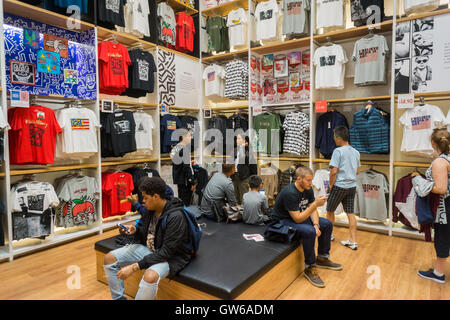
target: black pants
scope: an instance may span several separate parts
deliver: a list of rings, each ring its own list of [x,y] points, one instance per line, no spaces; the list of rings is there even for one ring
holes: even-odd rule
[[[178,191],[178,198],[180,198],[183,202],[185,206],[187,206],[191,205],[192,193],[191,188],[188,187],[188,186],[180,184],[177,185]]]

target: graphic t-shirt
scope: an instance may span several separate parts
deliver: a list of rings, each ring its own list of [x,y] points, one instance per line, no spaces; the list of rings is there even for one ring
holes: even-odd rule
[[[158,218],[157,218],[153,215],[151,219],[149,224],[147,238],[146,245],[150,250],[155,251],[155,248],[154,243],[156,231],[156,227],[158,220]]]
[[[344,0],[316,0],[316,27],[317,29],[321,28],[339,26],[344,26]]]
[[[134,35],[140,38],[144,36],[150,37],[150,34],[149,22],[148,18],[150,13],[149,1],[145,0],[127,0],[126,8],[125,13],[125,31]]]
[[[176,44],[176,21],[174,12],[172,8],[164,2],[160,2],[158,5],[157,14],[160,19],[160,40],[170,45],[175,46]]]
[[[386,55],[389,51],[389,49],[385,37],[381,35],[374,35],[369,38],[362,38],[355,43],[352,58],[356,62],[354,83],[357,85],[373,84],[378,83],[386,83],[385,66]]]
[[[105,126],[105,130],[106,134],[110,135],[111,139],[112,147],[113,154],[115,157],[122,156],[126,153],[132,152],[136,151],[135,127],[135,123],[132,111],[124,111],[113,112],[112,114],[108,114],[107,119]]]
[[[192,52],[194,47],[194,41],[195,27],[193,19],[191,16],[183,12],[179,12],[176,16],[177,25],[176,26],[176,35],[177,33],[176,42],[176,49],[183,52],[188,51]]]
[[[155,126],[152,116],[144,112],[134,112],[133,115],[135,123],[136,139],[136,146],[137,150],[153,150],[152,143],[152,136],[153,130]]]
[[[153,55],[147,51],[136,49],[130,51],[129,54],[131,62],[132,62],[129,68],[129,87],[130,89],[125,92],[127,93],[131,93],[131,97],[137,90],[145,92],[144,97],[147,92],[151,94],[154,90],[154,73],[157,71]]]
[[[315,171],[313,181],[312,181],[314,189],[314,195],[316,198],[320,197],[325,196],[330,193],[329,184],[330,186],[329,181],[330,170],[325,169],[322,169]],[[344,213],[343,208],[341,203],[340,203],[335,211],[336,214],[341,214],[343,211]],[[323,206],[316,208],[321,212],[326,212],[326,207],[327,203],[326,202]]]
[[[62,132],[62,130],[57,121],[53,110],[42,106],[31,105],[30,108],[17,108],[9,109],[7,118],[11,119],[10,123],[11,127],[9,149],[10,147],[10,158],[11,164],[53,164],[54,161],[56,136]]]
[[[103,42],[98,44],[99,56],[99,71],[100,93],[118,95],[127,89],[129,85],[128,72],[128,67],[131,63],[130,57],[127,48],[119,43]]]
[[[418,105],[411,109],[406,109],[400,118],[400,123],[404,126],[402,143],[401,147],[401,151],[413,155],[429,157],[433,156],[434,151],[432,147],[430,139],[433,129],[445,126],[447,124],[445,116],[441,110],[441,109],[433,105],[426,104],[422,106]]]
[[[222,67],[214,64],[205,68],[203,74],[203,78],[205,81],[205,96],[223,96],[224,92],[224,84],[223,80],[225,76],[225,69]]]
[[[258,151],[263,153],[272,154],[270,153],[277,154],[281,151],[281,141],[280,132],[278,131],[278,136],[276,139],[276,131],[274,130],[280,130],[282,124],[279,115],[274,113],[268,114],[263,113],[254,117],[253,123],[254,129],[256,132],[259,146]],[[267,137],[266,142],[264,137]]]
[[[362,171],[358,176],[356,189],[357,193],[357,210],[361,218],[372,220],[386,221],[387,217],[387,206],[385,194],[389,192],[389,186],[386,178],[383,174],[369,170],[370,171]]]
[[[241,46],[246,44],[247,27],[246,26],[247,20],[246,11],[242,8],[230,11],[227,18],[227,22],[229,37],[229,46]]]
[[[256,40],[268,40],[276,38],[277,34],[278,12],[278,6],[276,0],[270,0],[265,2],[261,2],[257,5],[254,13],[256,20]]]
[[[126,200],[127,196],[131,195],[134,188],[132,176],[131,174],[124,172],[117,172],[113,173],[110,173],[103,176],[102,179],[104,179],[104,183],[102,183],[102,188],[105,198],[103,202],[107,202],[107,210],[103,210],[103,217],[125,214],[127,212],[131,210],[131,203],[121,200]]]
[[[111,23],[115,25],[123,27],[125,26],[124,13],[123,9],[126,1],[124,0],[98,0],[98,17],[100,21]]]
[[[316,76],[315,81],[316,89],[324,89],[328,88],[343,89],[344,85],[345,63],[348,61],[345,52],[341,46],[336,44],[319,47],[314,54],[314,64],[316,67]]]
[[[310,0],[283,0],[283,34],[287,35],[292,34],[304,34],[309,33],[309,18],[310,4]]]
[[[279,219],[286,219],[291,218],[289,211],[298,211],[302,212],[308,208],[310,204],[314,202],[315,200],[313,189],[305,190],[301,192],[296,188],[295,183],[292,183],[287,186],[281,190],[276,199],[273,211],[273,215]]]
[[[0,160],[1,162],[4,158],[4,132],[3,130],[9,126],[5,119],[4,115],[2,111],[0,111]]]
[[[182,124],[179,118],[175,116],[170,114],[165,114],[167,115],[162,116],[160,120],[160,129],[161,135],[160,133],[161,143],[161,152],[166,153],[170,152],[171,146],[178,144],[178,139],[172,139],[172,133],[177,129],[181,128]]]
[[[234,60],[229,62],[225,66],[225,85],[224,96],[231,99],[243,99],[248,97],[248,84],[249,72],[248,63],[241,60]]]
[[[226,20],[221,17],[210,17],[207,21],[206,26],[206,30],[209,36],[210,42],[210,49],[217,52],[229,50],[228,30]]]

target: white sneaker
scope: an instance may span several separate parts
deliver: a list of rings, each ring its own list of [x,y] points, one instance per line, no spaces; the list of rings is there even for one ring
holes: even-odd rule
[[[346,241],[341,241],[341,244],[353,250],[357,250],[358,246],[357,248],[357,244],[356,242],[354,243],[350,242],[350,240],[344,240]]]
[[[335,239],[334,235],[332,233],[331,237],[331,241],[334,241]]]

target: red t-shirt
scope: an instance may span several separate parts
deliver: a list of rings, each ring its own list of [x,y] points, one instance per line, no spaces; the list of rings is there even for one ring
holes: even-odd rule
[[[195,28],[193,18],[189,15],[183,12],[176,13],[176,19],[177,23],[176,28],[176,49],[180,51],[193,51],[193,44],[194,40]]]
[[[109,206],[103,208],[109,210],[105,213],[103,213],[103,217],[118,215],[122,215],[131,210],[131,204],[127,201],[121,202],[122,200],[126,200],[127,196],[131,195],[132,191],[134,189],[133,180],[131,174],[124,172],[117,172],[115,173],[106,174],[103,178],[105,178],[104,183],[102,183],[103,189],[103,194],[107,196],[109,205]]]
[[[119,43],[103,42],[98,44],[99,58],[99,63],[100,93],[111,94],[119,94],[126,90],[129,86],[128,77],[128,67],[131,63],[128,51],[125,46]]]
[[[11,164],[54,164],[54,159],[56,135],[61,133],[62,131],[57,121],[53,110],[49,108],[41,106],[35,106],[33,105],[28,108],[14,108],[9,111],[11,131],[9,132],[11,141],[9,145],[11,158],[10,157]]]

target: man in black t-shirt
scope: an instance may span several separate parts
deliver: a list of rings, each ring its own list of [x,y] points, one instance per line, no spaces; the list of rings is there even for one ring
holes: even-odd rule
[[[304,275],[312,284],[318,287],[325,287],[324,283],[318,275],[315,267],[324,268],[335,270],[342,270],[342,266],[332,262],[329,258],[329,253],[331,246],[331,237],[333,226],[331,222],[324,218],[319,218],[317,208],[322,206],[326,203],[327,197],[320,197],[316,200],[312,189],[313,171],[306,167],[299,167],[296,171],[296,180],[292,183],[281,190],[280,194],[277,197],[272,216],[282,224],[294,228],[301,238],[305,259],[305,268]],[[318,256],[316,260],[315,252],[315,240],[318,236]]]

